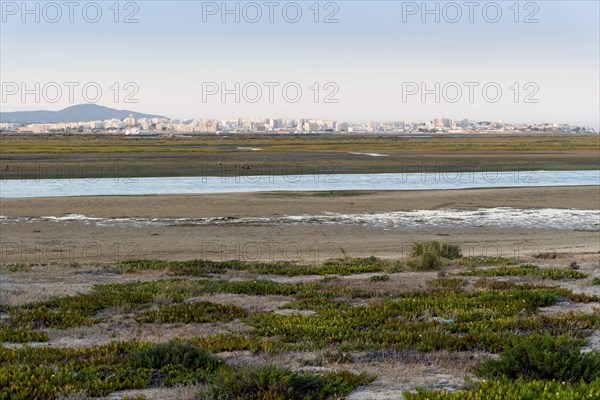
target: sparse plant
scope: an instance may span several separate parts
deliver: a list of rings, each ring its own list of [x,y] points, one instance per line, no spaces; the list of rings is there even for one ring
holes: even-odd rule
[[[374,275],[370,277],[369,280],[373,282],[383,282],[391,280],[389,279],[391,278],[387,275]]]
[[[415,242],[412,246],[409,260],[407,261],[407,265],[418,270],[435,270],[444,266],[448,260],[456,259],[461,257],[461,250],[459,245],[446,243],[441,243],[437,241],[428,241],[426,242]]]
[[[573,270],[579,270],[580,268],[580,267],[576,261],[572,261],[569,265],[569,268]]]

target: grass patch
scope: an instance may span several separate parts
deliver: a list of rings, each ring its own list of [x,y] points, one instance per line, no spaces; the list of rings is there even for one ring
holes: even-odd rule
[[[135,319],[139,322],[152,323],[172,323],[176,322],[183,323],[204,323],[222,321],[230,321],[234,319],[246,316],[246,312],[243,308],[230,305],[224,305],[204,301],[200,302],[179,304],[164,306],[156,310],[147,311]]]
[[[440,350],[455,351],[476,350],[498,352],[507,346],[516,337],[537,332],[548,332],[554,334],[568,334],[575,337],[584,337],[600,326],[600,315],[585,316],[569,315],[545,315],[536,313],[539,308],[555,304],[562,291],[558,289],[530,289],[512,288],[507,290],[466,292],[444,289],[431,292],[402,293],[395,297],[353,307],[326,297],[307,299],[287,305],[297,309],[308,308],[316,311],[318,315],[282,315],[264,312],[249,316],[244,321],[253,327],[252,334],[258,337],[276,338],[292,349],[316,349],[336,345],[345,350],[384,349],[430,351]],[[440,320],[452,322],[443,325]]]
[[[96,316],[104,309],[117,308],[124,312],[135,312],[140,320],[148,319],[158,321],[165,319],[174,318],[172,322],[184,322],[186,315],[194,316],[191,321],[201,322],[202,318],[197,312],[210,309],[207,305],[200,305],[200,310],[196,312],[190,304],[180,304],[162,308],[157,312],[143,312],[154,305],[155,299],[175,303],[180,303],[189,298],[205,294],[218,293],[231,293],[253,295],[293,295],[303,293],[312,293],[322,287],[318,284],[288,284],[262,280],[244,281],[224,281],[171,279],[150,282],[98,285],[93,287],[91,293],[60,297],[45,301],[18,306],[5,307],[8,317],[0,321],[0,337],[4,337],[5,341],[18,341],[41,340],[45,338],[41,333],[34,333],[34,329],[47,328],[62,329],[79,326],[91,325],[102,320]],[[221,308],[217,305],[213,306],[220,311],[231,311],[228,317],[236,318],[242,314],[242,310]],[[209,318],[217,318],[216,314]]]
[[[208,375],[223,364],[219,359],[191,346],[176,342],[155,345],[132,341],[130,342],[115,342],[105,345],[77,349],[63,348],[37,348],[9,349],[0,347],[0,399],[54,399],[74,393],[83,393],[88,396],[103,396],[119,390],[136,389],[163,385],[170,386],[192,380],[196,382],[206,381]]]
[[[0,343],[5,342],[19,343],[36,342],[47,342],[49,338],[46,332],[23,328],[6,326],[0,326]]]
[[[205,398],[287,399],[327,399],[347,395],[358,386],[371,382],[373,378],[362,375],[355,375],[346,371],[328,372],[323,374],[299,372],[273,366],[254,368],[229,367],[220,358],[209,353],[204,349],[192,343],[175,340],[167,343],[153,344],[134,341],[110,343],[106,345],[81,348],[33,348],[11,349],[0,347],[0,399],[56,399],[71,396],[104,396],[117,391],[166,386],[209,384]]]
[[[566,383],[558,381],[537,380],[529,381],[520,380],[516,381],[506,380],[502,380],[486,381],[475,384],[473,389],[468,391],[444,392],[428,391],[419,388],[416,393],[405,392],[404,395],[407,400],[487,400],[491,399],[514,400],[568,400],[598,398],[600,391],[600,380],[596,380],[588,384],[583,382],[573,383]]]
[[[13,273],[20,272],[31,272],[33,265],[30,263],[16,263],[12,264],[3,265],[1,269],[5,269],[8,271]]]
[[[507,276],[530,277],[553,280],[570,279],[583,279],[587,277],[587,275],[572,269],[548,268],[541,268],[532,264],[523,264],[525,265],[513,266],[507,266],[485,269],[473,269],[469,271],[458,273],[458,275],[465,276],[473,276],[490,277]]]
[[[384,260],[374,257],[366,258],[345,258],[327,261],[320,265],[301,265],[290,262],[253,262],[233,260],[227,261],[194,260],[186,261],[138,260],[123,261],[117,264],[117,268],[123,272],[129,273],[144,270],[166,270],[175,275],[198,276],[202,277],[211,274],[225,273],[230,270],[237,271],[244,271],[261,274],[272,275],[298,276],[303,275],[345,275],[378,272],[389,270],[397,271],[401,266],[400,261]]]
[[[503,257],[463,257],[457,261],[458,265],[464,266],[473,267],[484,265],[513,265],[517,264],[517,261],[511,258]]]
[[[116,308],[133,315],[139,322],[177,322],[181,323],[227,321],[238,318],[251,327],[249,341],[237,338],[232,345],[225,337],[213,346],[236,347],[255,350],[300,349],[315,349],[336,345],[351,349],[412,349],[427,351],[446,349],[450,351],[473,350],[498,351],[516,336],[539,331],[583,337],[600,326],[600,315],[583,316],[573,315],[538,315],[537,308],[553,305],[562,296],[576,302],[587,302],[599,299],[558,288],[543,288],[530,285],[503,284],[482,290],[465,291],[466,280],[460,278],[438,278],[429,291],[380,294],[365,289],[348,287],[339,279],[326,279],[320,283],[286,284],[269,281],[222,281],[178,279],[96,286],[91,293],[53,299],[49,301],[8,308],[8,318],[3,319],[1,328],[8,332],[21,330],[20,337],[6,337],[12,341],[47,340],[39,328],[60,328],[93,324],[102,320],[96,316],[102,310]],[[295,298],[282,308],[316,311],[316,315],[283,315],[273,312],[250,313],[239,307],[206,302],[186,303],[186,299],[206,294],[223,292],[251,295],[286,295]],[[370,298],[367,305],[353,306],[351,299]],[[439,321],[452,321],[444,325]]]

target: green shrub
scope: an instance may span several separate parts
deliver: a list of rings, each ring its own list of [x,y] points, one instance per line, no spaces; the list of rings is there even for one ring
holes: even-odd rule
[[[595,352],[581,355],[581,341],[577,341],[565,336],[556,337],[546,334],[542,336],[536,335],[525,338],[515,339],[515,343],[501,354],[500,359],[487,361],[484,365],[477,369],[478,375],[489,378],[555,380],[573,382],[584,381],[588,383],[600,378],[600,354]]]
[[[412,257],[416,257],[426,253],[433,253],[443,258],[450,259],[456,259],[462,257],[461,249],[459,245],[447,243],[441,243],[437,241],[427,241],[425,242],[417,242],[413,243],[410,256]]]
[[[446,260],[456,259],[461,257],[461,250],[459,245],[445,243],[441,243],[437,241],[429,241],[425,242],[415,242],[412,246],[409,260],[407,261],[407,265],[418,270],[435,270],[440,268],[445,265]]]
[[[432,252],[426,252],[417,256],[413,256],[408,260],[406,264],[410,267],[417,270],[436,270],[444,266],[445,264],[442,258],[438,255]]]
[[[592,285],[600,285],[600,278],[594,278],[592,282]]]
[[[214,399],[275,400],[293,400],[338,398],[348,394],[357,387],[370,382],[374,379],[363,375],[355,375],[346,371],[328,372],[322,375],[306,372],[297,372],[287,368],[283,368],[272,365],[267,365],[255,368],[234,368],[221,371],[211,382],[203,398],[207,400]]]
[[[213,370],[221,365],[221,361],[217,358],[199,349],[191,344],[178,341],[171,341],[171,342],[156,344],[141,349],[135,352],[129,357],[129,361],[135,366],[158,369],[170,364],[177,364],[186,368],[195,369],[201,368],[209,370]]]

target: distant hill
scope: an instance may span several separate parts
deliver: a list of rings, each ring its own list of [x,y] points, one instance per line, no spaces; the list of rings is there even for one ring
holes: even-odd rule
[[[100,120],[101,121],[114,118],[121,119],[125,118],[132,114],[137,118],[166,118],[165,116],[141,113],[128,110],[119,110],[94,104],[82,104],[73,106],[57,111],[49,111],[45,110],[33,111],[5,112],[0,112],[0,122],[8,123],[12,122],[27,123],[45,123],[68,122],[76,122]]]

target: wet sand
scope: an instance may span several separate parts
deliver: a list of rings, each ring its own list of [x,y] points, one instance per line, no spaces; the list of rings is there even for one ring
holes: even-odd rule
[[[135,258],[166,259],[190,259],[194,258],[262,260],[299,260],[310,263],[344,255],[357,256],[402,257],[413,241],[430,239],[462,243],[464,255],[530,256],[541,251],[593,256],[600,252],[600,231],[590,231],[489,227],[462,227],[409,229],[392,229],[363,225],[261,223],[195,226],[99,226],[93,223],[77,221],[2,222],[1,262],[111,262]],[[587,187],[553,187],[419,191],[218,194],[198,195],[140,196],[59,197],[32,199],[0,199],[0,214],[7,217],[30,216],[60,216],[75,214],[97,217],[251,217],[281,215],[319,214],[324,212],[357,213],[421,210],[445,208],[456,209],[472,209],[493,207],[595,209],[600,208],[600,186]]]

